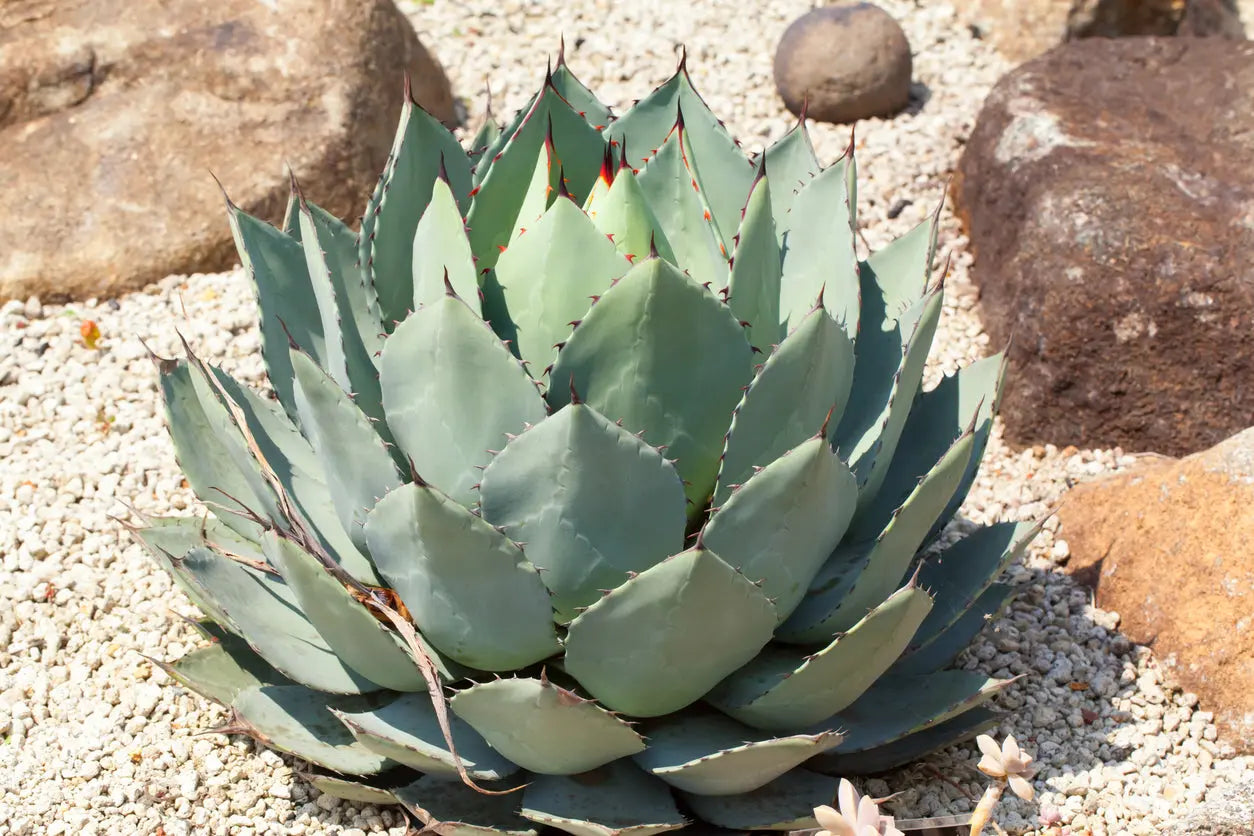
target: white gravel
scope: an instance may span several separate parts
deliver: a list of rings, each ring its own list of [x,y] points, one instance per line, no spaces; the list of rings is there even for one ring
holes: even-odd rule
[[[405,833],[399,812],[337,802],[293,779],[292,762],[240,740],[196,733],[224,720],[223,712],[170,683],[143,655],[174,660],[195,643],[194,634],[171,613],[194,614],[188,603],[109,517],[126,514],[125,502],[148,514],[190,513],[196,503],[182,481],[163,425],[153,370],[138,339],[166,356],[177,353],[176,326],[209,359],[256,383],[262,377],[251,292],[239,272],[167,279],[146,291],[108,302],[61,306],[11,302],[0,311],[0,790],[0,834],[326,834]],[[1194,697],[1168,689],[1151,653],[1117,633],[1117,616],[1091,607],[1089,595],[1054,570],[1069,554],[1052,521],[1025,563],[1009,573],[1023,588],[1017,602],[969,655],[968,664],[995,675],[1026,675],[1000,702],[1009,711],[1002,726],[1038,757],[1037,789],[1049,821],[1070,827],[1070,834],[1148,834],[1254,765],[1232,757]],[[672,72],[679,44],[687,44],[693,77],[715,110],[751,151],[783,133],[793,122],[774,96],[770,70],[774,43],[788,22],[810,8],[799,0],[750,5],[722,0],[682,4],[656,2],[440,0],[407,7],[423,39],[444,61],[456,89],[478,115],[485,81],[490,80],[498,114],[513,111],[541,80],[546,56],[564,31],[575,71],[619,111]],[[909,229],[937,203],[983,98],[1006,66],[941,3],[886,0],[881,4],[901,20],[916,52],[917,107],[890,121],[860,124],[860,211],[866,239],[874,247]],[[996,436],[964,514],[976,522],[1042,516],[1070,482],[1119,468],[1131,461],[1119,451],[1008,450]],[[968,749],[961,748],[866,785],[871,794],[903,793],[893,804],[902,815],[936,815],[967,811],[982,788]],[[947,213],[943,247],[953,258],[947,306],[937,340],[932,377],[992,351],[973,310],[966,244]],[[1007,798],[998,816],[1010,833],[1061,833],[1038,823],[1036,807]],[[846,129],[814,126],[814,138],[822,160],[834,160],[849,137]],[[97,351],[84,346],[79,326],[94,319],[103,335]],[[912,201],[895,221],[886,216],[898,200]]]

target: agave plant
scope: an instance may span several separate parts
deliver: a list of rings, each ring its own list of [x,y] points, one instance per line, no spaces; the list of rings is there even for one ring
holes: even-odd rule
[[[813,809],[834,799],[839,775],[886,768],[981,731],[995,718],[986,701],[1006,683],[948,666],[1010,593],[993,579],[1036,531],[1026,524],[990,525],[939,551],[931,547],[970,489],[1003,383],[1002,357],[988,357],[922,393],[920,383],[941,308],[942,283],[932,275],[936,217],[863,261],[857,252],[854,149],[823,169],[802,125],[751,159],[701,100],[684,68],[617,119],[559,61],[528,105],[502,129],[489,120],[467,150],[407,96],[391,157],[356,233],[295,191],[281,230],[227,204],[241,260],[255,284],[271,398],[196,359],[158,361],[170,428],[185,477],[215,517],[155,519],[136,533],[207,617],[197,625],[212,642],[164,668],[185,686],[230,708],[230,730],[312,763],[310,779],[322,792],[375,803],[398,802],[440,833],[521,832],[546,824],[577,834],[672,831],[695,819],[736,829],[814,827]]]

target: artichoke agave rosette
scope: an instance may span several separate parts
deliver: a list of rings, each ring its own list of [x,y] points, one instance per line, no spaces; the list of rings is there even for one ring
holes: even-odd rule
[[[735,829],[814,827],[812,809],[833,799],[838,775],[887,768],[983,730],[994,718],[985,702],[1006,683],[948,666],[1010,593],[993,580],[1036,531],[1025,524],[994,524],[922,559],[971,486],[1002,387],[1002,357],[983,359],[921,393],[922,376],[942,303],[934,276],[935,217],[863,262],[857,257],[853,148],[826,170],[818,165],[803,124],[750,160],[694,91],[685,68],[617,119],[559,62],[529,104],[502,130],[489,121],[469,151],[407,96],[389,163],[357,233],[295,192],[281,230],[228,206],[240,257],[257,290],[263,351],[274,399],[197,360],[159,361],[171,433],[185,476],[216,517],[157,519],[136,534],[207,616],[198,626],[212,642],[165,667],[176,680],[231,709],[230,727],[326,770],[309,778],[321,791],[372,803],[397,802],[442,832],[527,831],[544,824],[580,834],[676,830],[692,818]]]

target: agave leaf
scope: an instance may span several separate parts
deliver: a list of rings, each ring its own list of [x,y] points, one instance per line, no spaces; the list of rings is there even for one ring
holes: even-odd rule
[[[458,662],[482,670],[516,670],[560,652],[547,592],[536,571],[516,544],[478,516],[423,482],[414,482],[393,490],[369,513],[364,532],[377,568],[405,603],[421,633],[437,649]]]
[[[467,305],[454,296],[446,296],[411,315],[389,339],[382,358],[381,377],[387,419],[401,447],[420,474],[456,500],[468,506],[476,499],[474,489],[481,473],[476,468],[489,464],[492,450],[503,448],[508,434],[521,432],[527,424],[540,422],[545,416],[545,407],[535,385],[514,357]]]
[[[663,445],[687,485],[690,519],[700,513],[713,488],[729,417],[751,375],[750,349],[736,320],[711,293],[661,259],[650,259],[632,269],[595,303],[558,355],[550,378],[558,384],[569,381],[584,401],[611,420],[620,420],[629,431],[640,432],[649,444]],[[570,401],[566,386],[552,385],[547,398],[555,409]],[[700,365],[681,360],[694,357],[704,358]]]
[[[972,671],[946,670],[918,676],[886,675],[844,711],[810,728],[811,733],[822,729],[843,729],[846,736],[840,747],[842,755],[876,749],[938,725],[983,704],[1016,680],[993,679]]]
[[[618,253],[634,261],[644,260],[653,248],[661,257],[673,263],[677,261],[661,223],[649,204],[639,182],[629,169],[623,168],[613,178],[613,182],[600,193],[595,191],[583,208],[598,230],[611,238]]]
[[[550,168],[550,185],[556,192],[558,175],[565,175],[567,192],[581,198],[589,194],[596,179],[604,154],[605,145],[599,132],[572,108],[549,82],[540,94],[487,170],[472,201],[467,221],[472,249],[479,260],[477,266],[481,271],[494,268],[501,249],[508,245],[516,230],[527,193],[526,186],[535,171],[537,158],[543,154],[546,137],[552,135],[555,155],[562,165]]]
[[[857,502],[857,487],[853,475],[820,435],[807,441],[772,462],[736,491],[712,517],[704,532],[705,544],[753,581],[760,581],[763,592],[773,601],[780,622],[787,618],[803,598],[812,579],[842,538]]]
[[[387,166],[364,214],[358,241],[358,258],[365,281],[377,291],[381,320],[389,330],[402,319],[413,304],[415,294],[411,282],[414,272],[412,262],[415,235],[419,221],[432,196],[434,184],[443,168],[452,192],[463,213],[468,210],[471,179],[469,159],[454,136],[437,120],[417,105],[407,95]]]
[[[262,563],[265,559],[258,544],[244,538],[215,518],[170,517],[149,520],[143,528],[128,528],[157,564],[166,570],[195,606],[215,622],[234,628],[229,618],[213,599],[196,583],[179,559],[194,548],[207,547],[220,552],[224,550]]]
[[[527,819],[579,836],[645,836],[683,828],[687,823],[676,807],[672,795],[663,784],[649,777],[624,759],[610,763],[591,773],[571,776],[539,775],[525,789],[521,814]]]
[[[179,564],[207,598],[213,600],[227,616],[230,624],[255,652],[278,671],[293,681],[319,691],[340,694],[358,694],[378,690],[379,686],[361,676],[344,664],[301,611],[290,588],[278,577],[254,570],[206,548],[195,548],[181,559]]]
[[[600,597],[600,590],[619,586],[630,572],[640,572],[682,549],[686,518],[683,485],[674,468],[658,451],[585,404],[572,403],[509,443],[484,471],[481,492],[483,518],[526,546],[527,558],[539,568],[560,622],[570,621],[578,607],[588,606]]]
[[[516,678],[475,684],[457,693],[450,701],[453,711],[480,734],[490,746],[511,762],[533,772],[556,775],[581,773],[644,750],[644,740],[625,722],[595,703],[543,679]]]
[[[290,539],[268,532],[262,543],[270,563],[278,569],[296,597],[300,607],[335,653],[361,675],[385,688],[400,691],[426,691],[426,682],[397,634],[383,625],[315,558]]]
[[[637,181],[652,211],[664,230],[678,263],[698,284],[708,284],[715,289],[725,288],[728,282],[730,249],[723,250],[707,216],[707,207],[695,184],[694,175],[685,157],[683,128],[678,126],[637,176]]]
[[[808,314],[770,356],[745,393],[733,417],[720,467],[719,483],[715,493],[715,504],[722,504],[730,494],[732,486],[746,481],[756,469],[766,466],[813,435],[822,426],[831,426],[831,419],[844,405],[853,375],[854,361],[853,345],[840,326],[819,306]]]
[[[324,550],[351,575],[361,582],[374,585],[379,582],[371,563],[352,541],[340,520],[320,463],[311,445],[278,405],[214,367],[212,371],[221,390],[239,410],[263,460]],[[260,547],[254,544],[260,560]]]
[[[845,157],[809,181],[797,195],[787,219],[776,218],[777,227],[786,230],[782,243],[783,259],[780,306],[781,324],[791,331],[812,308],[815,299],[824,294],[831,313],[852,341],[859,334],[859,272],[847,174],[849,158]]]
[[[861,266],[861,273],[865,280],[862,284],[862,304],[866,327],[884,331],[886,325],[903,317],[907,311],[926,295],[929,289],[939,227],[939,208],[932,216],[869,257]]]
[[[846,543],[836,550],[814,579],[804,600],[777,632],[777,638],[788,642],[809,643],[826,642],[837,632],[848,629],[896,589],[936,518],[946,505],[959,484],[970,457],[975,438],[968,432],[956,442],[900,508],[889,524],[873,543]]]
[[[362,776],[376,774],[394,765],[356,741],[328,709],[335,708],[347,711],[369,710],[388,698],[384,695],[368,695],[334,698],[298,685],[274,686],[253,686],[241,691],[232,704],[235,721],[265,745],[296,756],[332,771]]]
[[[228,202],[228,217],[242,266],[254,283],[260,315],[261,350],[269,378],[278,399],[289,415],[295,416],[294,385],[289,353],[289,338],[305,348],[323,366],[330,362],[317,298],[314,294],[299,233],[291,236],[244,212]],[[289,202],[288,227],[294,222],[299,231],[299,211],[291,215]]]
[[[976,362],[943,379],[936,387],[920,396],[911,409],[882,485],[871,501],[860,510],[851,531],[853,537],[873,536],[887,524],[892,514],[931,467],[966,429],[974,427],[976,435],[972,456],[961,484],[932,531],[933,537],[958,509],[975,478],[988,438],[1005,377],[1004,355],[996,355]]]
[[[230,706],[240,692],[247,688],[262,685],[287,685],[294,684],[254,652],[243,640],[227,632],[223,637],[206,646],[191,651],[171,665],[157,662],[167,674],[191,690],[224,706]]]
[[[511,319],[518,331],[517,344],[521,357],[535,367],[555,354],[555,345],[570,334],[571,322],[580,318],[587,312],[592,298],[605,292],[613,281],[632,267],[571,199],[559,197],[543,215],[501,255],[496,267],[496,277],[502,288]]]
[[[777,241],[782,246],[784,235],[791,223],[789,217],[797,195],[822,169],[815,154],[804,120],[799,120],[796,126],[765,150],[765,160],[772,183],[770,202]]]
[[[860,504],[868,504],[876,495],[886,476],[911,407],[919,390],[923,373],[941,311],[941,293],[939,289],[914,305],[896,324],[900,335],[910,335],[901,345],[900,362],[892,373],[873,366],[881,359],[878,355],[872,363],[866,363],[864,351],[876,350],[874,346],[859,341],[859,362],[856,367],[850,397],[851,408],[842,420],[835,437],[837,448],[852,465],[861,486]],[[885,379],[875,384],[864,375],[863,364],[872,368],[874,373],[883,375]],[[853,421],[847,420],[852,412]]]
[[[369,804],[380,806],[399,804],[399,801],[390,789],[330,775],[307,773],[298,773],[301,777],[322,794],[360,804]]]
[[[449,183],[442,177],[438,177],[431,187],[431,198],[419,220],[413,241],[412,270],[413,293],[412,310],[438,302],[446,293],[446,280],[463,299],[476,299],[479,284],[473,257],[462,216]]]
[[[279,228],[284,234],[299,243],[301,239],[300,226],[300,194],[293,182],[285,208],[283,220]]]
[[[322,319],[322,330],[326,336],[327,364],[322,366],[346,393],[352,393],[358,406],[372,418],[381,417],[378,375],[374,357],[382,347],[383,328],[374,291],[361,277],[356,262],[355,236],[344,224],[324,211],[301,200],[300,222],[307,267]]]
[[[557,64],[551,74],[550,79],[552,85],[570,105],[576,111],[598,130],[603,130],[613,119],[609,108],[598,100],[591,90],[584,85],[574,74],[565,61],[563,55],[559,53]]]
[[[251,517],[268,515],[274,508],[274,499],[255,465],[247,460],[247,452],[224,407],[215,398],[201,399],[188,362],[163,360],[159,364],[161,389],[166,409],[167,419],[179,463],[196,496],[227,509],[220,516],[222,522],[246,540],[258,542],[263,528]]]
[[[769,830],[793,830],[819,827],[812,810],[817,806],[831,804],[837,793],[838,780],[802,769],[794,769],[772,782],[750,793],[728,796],[716,796],[684,794],[684,801],[702,820],[714,825],[744,831]]]
[[[791,735],[777,738],[764,735],[731,719],[711,712],[700,714],[675,714],[646,726],[649,748],[634,757],[635,762],[672,786],[684,792],[715,796],[737,795],[759,789],[810,758],[836,746],[842,737],[836,732]]]
[[[925,590],[912,585],[899,590],[825,648],[811,655],[780,648],[767,648],[757,658],[722,682],[707,697],[707,701],[731,716],[757,729],[784,730],[807,727],[843,710],[865,693],[902,653],[933,605]]]
[[[469,144],[471,159],[474,163],[477,171],[478,164],[484,163],[485,152],[497,142],[501,135],[501,126],[496,121],[489,106],[482,123]]]
[[[571,622],[566,639],[565,667],[588,691],[612,709],[643,718],[674,712],[696,701],[728,674],[747,663],[770,639],[776,621],[775,610],[761,590],[710,551],[699,546],[664,560],[613,590]]]
[[[674,76],[643,99],[607,128],[606,136],[638,160],[647,158],[662,149],[676,124],[682,122],[684,131],[688,136],[689,160],[694,170],[682,183],[687,187],[689,179],[694,179],[711,214],[712,227],[726,237],[719,239],[730,250],[731,238],[740,223],[740,212],[754,176],[753,166],[693,86],[685,67],[681,65]]]
[[[975,598],[954,621],[933,634],[926,634],[921,627],[920,636],[928,637],[914,648],[909,649],[890,670],[892,674],[915,675],[935,672],[951,664],[1015,594],[1015,588],[1006,584],[992,584]]]
[[[418,818],[429,830],[442,836],[487,836],[491,834],[504,834],[508,836],[536,836],[536,830],[528,827],[528,822],[520,817],[521,793],[485,795],[459,782],[438,776],[425,776],[412,783],[394,789],[393,793],[407,810]],[[510,787],[501,785],[484,787],[496,792]]]
[[[449,751],[429,696],[425,694],[405,694],[387,705],[371,711],[354,713],[333,711],[363,745],[381,755],[427,774],[457,778],[458,772],[454,755]],[[459,718],[450,717],[450,725],[458,757],[472,778],[478,781],[495,781],[516,773],[519,768],[492,749],[475,730]]]
[[[387,449],[368,419],[344,392],[303,352],[292,350],[292,365],[296,374],[296,401],[303,429],[324,467],[324,473],[342,526],[359,550],[367,548],[362,527],[367,513],[379,498],[401,483]]]
[[[734,315],[746,324],[746,339],[763,353],[779,340],[780,298],[782,259],[777,239],[775,222],[772,215],[771,188],[763,168],[754,184],[744,210],[744,217],[738,232],[728,287],[729,294],[728,303]]]
[[[927,754],[967,740],[996,726],[1000,721],[1000,715],[985,706],[978,706],[944,722],[884,745],[856,752],[843,753],[838,751],[826,753],[811,762],[811,768],[835,775],[860,774],[877,774],[917,760]]]

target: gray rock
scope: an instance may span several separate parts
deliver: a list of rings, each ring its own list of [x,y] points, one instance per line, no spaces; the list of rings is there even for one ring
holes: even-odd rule
[[[912,65],[910,45],[901,27],[891,15],[871,3],[859,2],[817,8],[793,22],[781,38],[774,61],[776,87],[786,106],[798,115],[804,106],[808,116],[820,121],[846,123],[866,118],[890,116],[904,108],[909,102]]]
[[[1175,825],[1164,830],[1177,836],[1254,836],[1254,779],[1216,791],[1209,799],[1195,808]]]

